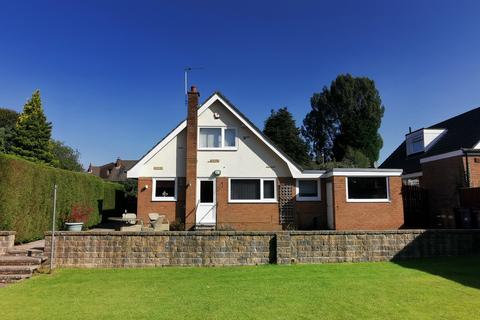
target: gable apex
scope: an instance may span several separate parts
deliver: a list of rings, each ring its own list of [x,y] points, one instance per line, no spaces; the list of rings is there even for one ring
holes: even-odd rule
[[[272,151],[282,160],[287,164],[288,168],[292,175],[292,177],[296,177],[300,176],[302,172],[301,168],[282,151],[274,145],[272,141],[267,137],[219,91],[216,91],[208,97],[197,110],[197,117],[198,117],[212,106],[215,102],[219,101],[222,106],[226,108],[254,134]],[[184,120],[170,132],[142,157],[127,173],[127,178],[138,178],[140,175],[140,169],[145,165],[173,139],[185,129],[188,121]]]

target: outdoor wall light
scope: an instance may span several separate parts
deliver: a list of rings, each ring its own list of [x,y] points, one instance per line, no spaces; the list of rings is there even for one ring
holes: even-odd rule
[[[213,172],[215,176],[220,176],[221,174],[221,170],[216,170]]]

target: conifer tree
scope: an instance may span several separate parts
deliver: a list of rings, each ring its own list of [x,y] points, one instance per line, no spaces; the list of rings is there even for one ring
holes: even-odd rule
[[[50,142],[52,126],[47,120],[42,107],[39,89],[36,90],[24,106],[23,112],[19,116],[15,125],[14,136],[9,152],[32,161],[42,162],[48,164],[52,163],[53,156]]]

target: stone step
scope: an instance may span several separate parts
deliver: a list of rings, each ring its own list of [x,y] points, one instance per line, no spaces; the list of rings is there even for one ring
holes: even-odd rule
[[[211,231],[215,230],[215,226],[196,226],[195,229],[197,231]]]
[[[42,262],[42,258],[37,257],[17,256],[0,256],[0,266],[31,266],[40,265]]]
[[[38,257],[42,257],[44,253],[44,251],[39,249],[22,249],[16,248],[14,247],[7,250],[7,255],[10,256],[21,256]]]
[[[32,275],[35,270],[40,266],[0,266],[0,275],[13,275],[17,274],[18,275],[23,274]]]
[[[8,274],[4,275],[0,274],[0,283],[11,283],[16,282],[21,280],[26,279],[31,277],[31,275],[25,274]]]

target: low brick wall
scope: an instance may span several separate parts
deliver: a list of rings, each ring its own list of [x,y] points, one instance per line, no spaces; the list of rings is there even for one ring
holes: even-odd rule
[[[445,256],[480,253],[480,230],[397,230],[391,231],[302,231],[262,232],[243,232],[223,231],[201,232],[56,232],[55,266],[60,267],[129,267],[164,266],[214,266],[237,265],[308,263],[377,261],[413,258]],[[51,234],[46,233],[46,256],[50,256]]]
[[[13,231],[0,231],[0,255],[4,255],[6,253],[9,248],[14,246],[15,236],[16,233]]]

